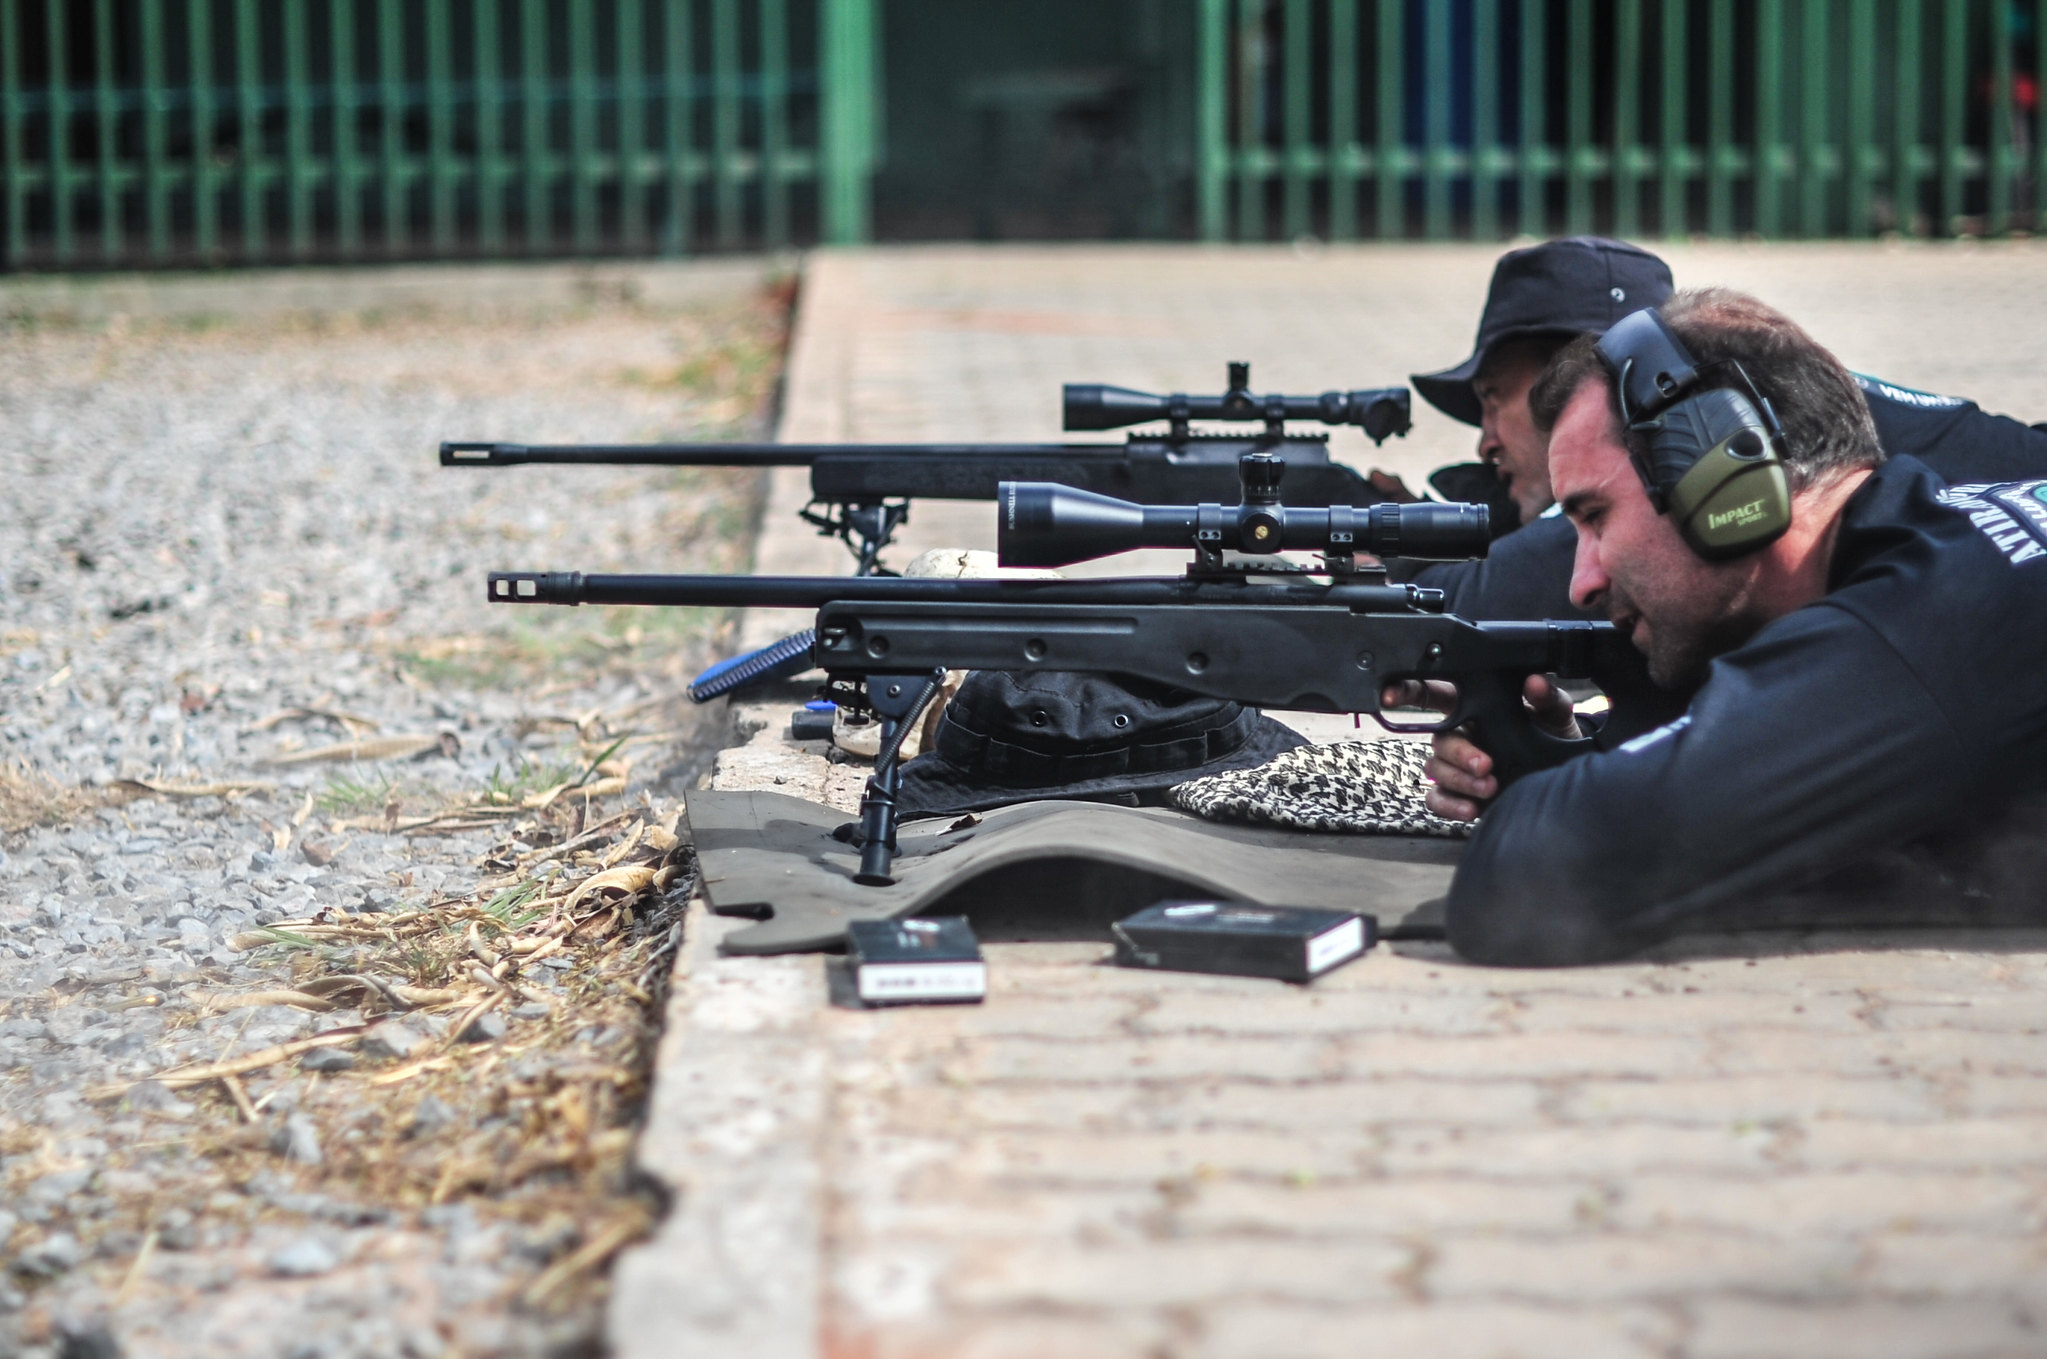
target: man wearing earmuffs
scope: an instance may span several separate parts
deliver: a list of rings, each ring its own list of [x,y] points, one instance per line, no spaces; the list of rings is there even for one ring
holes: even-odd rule
[[[1546,369],[1529,398],[1535,423],[1548,432],[1551,486],[1577,538],[1570,601],[1612,619],[1643,654],[1658,685],[1697,689],[1682,716],[1642,736],[1500,786],[1488,754],[1465,732],[1439,734],[1429,766],[1432,811],[1479,824],[1447,901],[1450,941],[1466,958],[1508,965],[1564,965],[1622,956],[1680,931],[1771,920],[1758,906],[1912,843],[1956,851],[1934,876],[1966,898],[2007,897],[2047,918],[2039,866],[1980,852],[1978,834],[2034,816],[2047,791],[2047,476],[1953,485],[1911,455],[1886,457],[1857,380],[1787,317],[1740,293],[1707,289],[1625,317],[1599,337],[1573,340]],[[1557,735],[1574,735],[1568,702],[1539,677],[1526,690],[1540,720]]]
[[[1490,502],[1496,525],[1521,526],[1497,540],[1487,559],[1454,563],[1390,563],[1394,578],[1445,591],[1448,611],[1476,619],[1540,619],[1572,616],[1568,585],[1573,532],[1554,512],[1543,433],[1529,419],[1528,394],[1547,359],[1577,335],[1600,333],[1633,311],[1663,305],[1674,293],[1671,270],[1658,256],[1629,243],[1600,237],[1569,237],[1507,252],[1496,264],[1470,356],[1446,370],[1412,375],[1415,392],[1440,411],[1477,429],[1479,463],[1440,468],[1429,480],[1441,497]],[[1913,455],[1949,481],[1997,481],[2047,474],[2047,429],[1993,414],[1962,398],[1913,390],[1880,379],[1856,376],[1886,453]],[[1407,493],[1395,478],[1373,474],[1383,490],[1399,499]]]

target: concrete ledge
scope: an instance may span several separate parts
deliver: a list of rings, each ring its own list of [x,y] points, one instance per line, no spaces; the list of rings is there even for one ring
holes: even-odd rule
[[[0,316],[58,323],[104,323],[118,316],[150,320],[268,319],[287,315],[368,312],[439,312],[525,315],[606,305],[681,307],[743,296],[774,276],[794,272],[800,260],[793,253],[740,255],[675,261],[582,261],[470,264],[431,263],[372,267],[322,267],[239,271],[26,275],[0,278]]]
[[[751,1359],[804,1359],[816,1353],[820,1322],[822,1213],[821,1144],[827,1100],[826,1050],[817,1029],[827,996],[821,962],[816,956],[724,959],[716,951],[723,934],[751,922],[719,919],[698,902],[691,909],[668,1009],[639,1165],[675,1195],[675,1205],[656,1236],[622,1258],[616,1270],[609,1322],[610,1352],[619,1359],[665,1359],[677,1355],[743,1355]]]

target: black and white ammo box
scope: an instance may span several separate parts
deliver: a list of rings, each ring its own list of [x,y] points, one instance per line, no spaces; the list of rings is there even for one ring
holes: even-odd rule
[[[1334,910],[1262,905],[1242,900],[1184,900],[1159,903],[1113,924],[1117,964],[1131,967],[1265,977],[1306,983],[1370,949],[1377,940],[1376,920],[1372,916]]]
[[[858,998],[867,1005],[979,1002],[986,994],[986,965],[967,918],[953,917],[851,922],[847,927],[849,965]]]

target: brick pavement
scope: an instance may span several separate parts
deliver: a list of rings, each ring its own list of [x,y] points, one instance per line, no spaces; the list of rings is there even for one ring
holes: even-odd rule
[[[821,959],[718,959],[725,922],[697,914],[677,977],[643,1163],[679,1195],[660,1237],[621,1264],[612,1330],[619,1354],[1198,1358],[1416,1353],[1437,1356],[1973,1356],[2047,1353],[2047,934],[1812,935],[1690,940],[1628,964],[1540,974],[1469,968],[1431,944],[1383,948],[1311,987],[1107,969],[1100,944],[993,944],[986,1006],[865,1012],[831,1008]],[[1337,252],[953,248],[826,254],[811,260],[784,428],[786,438],[1055,437],[1057,383],[1088,378],[1163,389],[1213,386],[1225,358],[1251,358],[1258,387],[1364,386],[1462,357],[1492,252],[1421,247]],[[1862,369],[2036,417],[2047,248],[1689,247],[1670,251],[1680,281],[1737,283],[1780,303]],[[764,728],[718,778],[844,798],[852,771],[807,762]],[[773,506],[760,545],[761,570],[843,568]],[[1465,453],[1464,430],[1419,411],[1415,436],[1384,464],[1412,474]],[[910,546],[986,543],[986,507],[919,507]]]

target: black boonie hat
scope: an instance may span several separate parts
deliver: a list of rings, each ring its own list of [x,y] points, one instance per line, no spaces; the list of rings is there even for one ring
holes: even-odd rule
[[[1254,767],[1307,741],[1251,706],[1093,673],[978,671],[968,676],[942,715],[932,748],[902,766],[898,808],[904,818],[951,815],[1026,801],[1058,798],[1163,805],[1165,788],[1202,775]]]
[[[1638,247],[1613,239],[1581,236],[1560,239],[1505,254],[1496,265],[1472,355],[1457,366],[1436,373],[1411,375],[1412,385],[1427,401],[1452,418],[1476,427],[1483,415],[1471,384],[1490,349],[1502,340],[1528,336],[1602,333],[1621,318],[1645,307],[1659,307],[1675,293],[1670,269],[1660,258]]]

